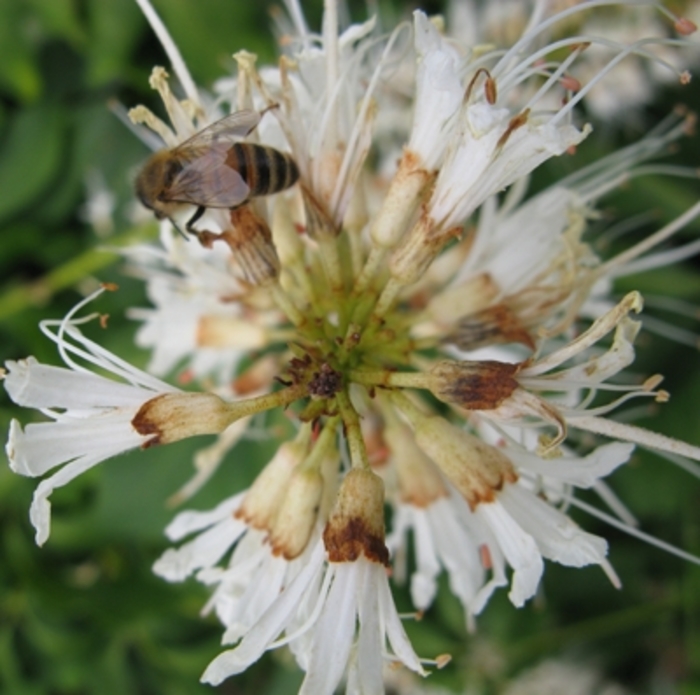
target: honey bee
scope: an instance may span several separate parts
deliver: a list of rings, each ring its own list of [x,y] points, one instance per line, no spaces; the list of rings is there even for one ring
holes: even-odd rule
[[[164,149],[153,154],[146,162],[135,181],[136,194],[143,205],[153,211],[157,219],[168,218],[179,229],[173,218],[173,214],[183,203],[197,207],[184,228],[196,236],[198,232],[193,226],[208,208],[234,209],[245,204],[250,198],[279,192],[293,185],[299,179],[299,170],[291,156],[270,147],[239,141],[252,132],[259,122],[262,114],[252,110],[240,110],[213,123],[173,149]]]

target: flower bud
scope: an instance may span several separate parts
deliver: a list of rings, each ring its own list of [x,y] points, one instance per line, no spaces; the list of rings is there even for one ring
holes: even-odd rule
[[[437,238],[432,234],[435,230],[435,223],[428,215],[424,214],[398,247],[394,250],[389,259],[389,271],[394,278],[404,285],[409,285],[413,283],[423,275],[445,243],[444,237]]]
[[[431,378],[430,387],[433,394],[441,401],[470,410],[492,410],[496,408],[520,386],[514,376],[520,370],[520,365],[489,360],[460,362],[444,360],[434,364],[429,373]]]
[[[530,333],[522,325],[516,313],[504,304],[499,304],[461,318],[450,334],[444,340],[444,344],[452,344],[463,350],[474,350],[481,347],[498,344],[513,343],[521,343],[534,351],[535,345]]]
[[[270,536],[270,541],[274,555],[282,555],[285,559],[290,560],[300,555],[305,548],[315,526],[318,515],[320,502],[323,491],[323,479],[319,471],[314,469],[297,469],[292,474],[286,487],[286,493],[273,524]]]
[[[447,496],[447,490],[439,473],[434,464],[416,444],[411,430],[405,425],[398,422],[388,424],[385,430],[384,436],[391,449],[393,456],[393,462],[396,469],[402,501],[413,506],[421,508],[427,507],[438,499]]]
[[[368,559],[388,566],[388,551],[384,542],[384,488],[382,480],[375,474],[368,470],[352,469],[346,476],[340,488],[336,502],[323,534],[324,543],[331,562],[352,562],[363,556]]]
[[[204,315],[199,320],[197,327],[196,344],[200,347],[219,348],[234,347],[240,349],[259,349],[265,347],[269,341],[268,334],[264,327],[248,320],[231,316],[217,315]]]
[[[138,433],[145,436],[152,435],[143,446],[148,447],[160,444],[166,444],[190,437],[203,434],[218,434],[236,420],[235,405],[227,403],[212,393],[166,393],[144,402],[130,423]]]
[[[451,326],[463,317],[470,316],[487,308],[496,300],[501,291],[490,273],[480,273],[465,281],[447,288],[431,298],[426,309],[431,318],[438,323],[445,326]]]
[[[294,217],[288,201],[279,196],[275,202],[273,213],[272,230],[273,240],[283,267],[287,267],[304,264],[304,244],[301,236],[294,223]]]
[[[340,232],[340,227],[335,224],[322,202],[308,189],[302,186],[305,215],[306,232],[309,237],[317,241],[337,237]]]
[[[415,437],[418,445],[437,465],[463,496],[473,511],[481,502],[491,502],[495,500],[496,494],[506,483],[514,483],[518,478],[511,461],[496,448],[451,424],[443,418],[438,416],[420,418],[415,424]]]
[[[392,248],[401,239],[427,188],[435,176],[423,168],[420,158],[414,153],[409,150],[405,149],[397,171],[392,180],[388,192],[378,213],[375,217],[370,230],[370,234],[374,243],[383,248]]]
[[[255,528],[271,530],[278,512],[288,490],[289,482],[296,467],[306,452],[306,446],[298,441],[282,443],[276,453],[257,477],[247,493],[236,516],[242,519]]]

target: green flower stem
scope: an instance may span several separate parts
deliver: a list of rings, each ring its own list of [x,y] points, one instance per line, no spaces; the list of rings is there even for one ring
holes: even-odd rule
[[[415,427],[415,426],[428,416],[403,392],[395,390],[387,393],[394,404],[403,414],[409,421],[411,425]]]
[[[323,464],[327,457],[335,451],[335,438],[337,426],[340,421],[340,416],[334,416],[327,420],[320,434],[316,440],[310,453],[305,459],[301,465],[301,469],[305,470],[320,471]]]
[[[277,280],[270,287],[270,291],[273,299],[281,311],[285,314],[289,321],[297,327],[301,326],[306,322],[306,318],[296,306],[287,292],[283,289]]]
[[[395,278],[391,277],[384,288],[374,308],[373,317],[378,320],[385,316],[386,314],[393,306],[399,293],[403,289],[404,284]]]
[[[376,386],[423,389],[428,388],[429,376],[423,373],[417,372],[398,372],[387,370],[360,370],[350,370],[347,375],[349,379],[353,382],[367,386]]]
[[[253,415],[268,410],[281,407],[285,407],[297,400],[307,395],[307,386],[303,384],[298,384],[279,391],[248,399],[236,401],[227,404],[230,414],[232,423],[243,417]]]
[[[339,253],[337,237],[327,234],[319,235],[318,242],[320,250],[320,255],[328,284],[334,293],[339,296],[343,296],[344,292],[343,271]]]
[[[377,246],[373,246],[359,277],[357,279],[354,289],[354,294],[358,296],[364,293],[367,288],[371,285],[382,266],[388,249]]]
[[[338,405],[343,422],[348,443],[353,468],[361,470],[370,470],[371,469],[365,446],[364,439],[361,429],[359,417],[349,398],[347,391],[341,391],[336,394],[336,401]]]

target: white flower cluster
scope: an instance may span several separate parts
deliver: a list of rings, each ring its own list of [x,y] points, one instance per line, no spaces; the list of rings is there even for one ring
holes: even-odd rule
[[[167,52],[186,99],[175,98],[162,67],[151,74],[171,121],[170,127],[142,106],[129,112],[133,121],[158,135],[166,149],[152,157],[140,178],[139,198],[161,219],[161,247],[136,247],[127,252],[134,273],[145,280],[152,308],[129,310],[142,324],[136,341],[153,352],[149,372],[203,388],[184,392],[126,364],[84,336],[75,310],[61,322],[44,322],[44,330],[59,346],[66,368],[44,366],[32,359],[8,363],[4,386],[16,404],[43,411],[53,422],[12,426],[7,451],[14,472],[35,477],[62,466],[38,486],[30,514],[40,545],[49,537],[49,494],[83,471],[128,449],[169,443],[203,433],[219,436],[197,459],[198,474],[176,497],[182,502],[204,483],[260,412],[285,408],[297,434],[280,447],[249,489],[233,493],[213,510],[181,512],[165,532],[178,545],[155,562],[154,572],[173,582],[192,576],[212,589],[205,613],[213,610],[224,625],[224,650],[205,670],[202,681],[215,684],[244,670],[269,650],[287,645],[305,674],[301,694],[332,695],[344,678],[349,693],[383,693],[383,665],[400,663],[421,676],[450,657],[417,658],[393,601],[389,574],[408,581],[416,612],[430,609],[443,570],[472,630],[496,588],[507,587],[513,606],[521,607],[537,593],[547,559],[573,568],[596,564],[620,587],[604,539],[583,531],[566,513],[577,489],[594,489],[612,513],[585,507],[627,531],[629,514],[601,480],[631,459],[636,445],[700,461],[694,446],[610,418],[613,410],[631,399],[668,400],[657,375],[635,384],[619,376],[633,361],[642,300],[636,291],[615,300],[610,291],[612,278],[686,257],[698,250],[692,243],[669,254],[653,249],[700,213],[700,205],[615,257],[601,260],[584,238],[597,201],[688,130],[691,117],[672,115],[647,137],[527,198],[528,174],[552,157],[570,156],[592,130],[576,121],[575,108],[620,61],[631,55],[686,81],[674,53],[681,40],[651,35],[612,38],[592,33],[566,35],[562,27],[583,26],[602,4],[633,22],[652,3],[583,1],[555,12],[547,2],[519,3],[518,30],[467,38],[445,33],[441,20],[416,11],[412,20],[384,36],[373,20],[341,29],[337,3],[327,0],[321,33],[310,31],[297,0],[286,0],[288,15],[276,17],[284,53],[277,68],[257,68],[254,55],[239,51],[237,77],[219,82],[217,100],[200,95],[164,26],[147,0],[137,0]],[[260,122],[246,139],[227,140],[232,130]],[[611,54],[601,66],[586,58],[596,46]],[[673,18],[679,34],[691,34],[691,22]],[[591,446],[590,432],[615,441]],[[233,204],[226,186],[235,186],[242,199]],[[392,528],[385,529],[385,508],[392,508]],[[416,566],[406,565],[411,543]]]

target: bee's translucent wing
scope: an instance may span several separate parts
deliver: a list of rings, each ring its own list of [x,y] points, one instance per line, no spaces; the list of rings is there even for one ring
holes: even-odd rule
[[[174,179],[168,190],[168,201],[187,203],[199,206],[214,208],[232,208],[241,204],[249,197],[250,189],[240,174],[226,163],[226,158],[231,145],[220,143],[212,143],[198,156],[184,166]]]
[[[241,110],[222,118],[206,127],[178,146],[174,150],[184,154],[206,148],[217,143],[232,143],[245,137],[256,127],[260,120],[260,113],[253,110]]]

